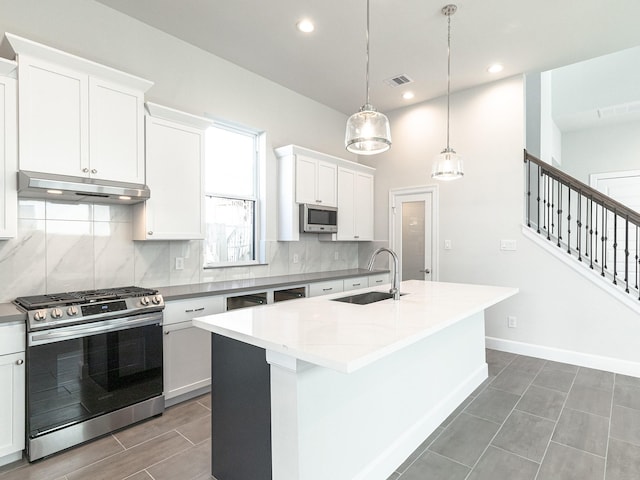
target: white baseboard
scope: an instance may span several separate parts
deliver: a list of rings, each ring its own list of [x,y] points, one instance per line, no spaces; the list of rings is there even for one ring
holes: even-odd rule
[[[533,344],[526,343],[492,337],[486,337],[486,347],[491,349],[540,358],[548,360],[571,364],[579,366],[612,372],[636,377],[640,377],[640,363],[626,360],[580,352]]]

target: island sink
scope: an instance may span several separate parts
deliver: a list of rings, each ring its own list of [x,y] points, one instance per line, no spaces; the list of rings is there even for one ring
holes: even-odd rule
[[[351,295],[339,298],[332,299],[332,300],[347,303],[351,303],[360,305],[364,305],[388,299],[392,299],[394,297],[394,293],[386,292],[370,291],[372,292],[368,292],[359,294]]]

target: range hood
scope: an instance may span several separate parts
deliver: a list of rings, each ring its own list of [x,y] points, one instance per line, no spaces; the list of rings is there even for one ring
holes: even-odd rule
[[[150,198],[150,189],[145,185],[88,178],[27,171],[18,171],[18,196],[26,198],[35,198],[54,199],[77,202],[132,204],[143,202]]]

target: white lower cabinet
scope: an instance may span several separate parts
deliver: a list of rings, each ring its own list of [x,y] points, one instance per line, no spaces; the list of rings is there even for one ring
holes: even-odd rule
[[[385,273],[381,274],[378,274],[369,276],[368,279],[368,287],[372,287],[384,284],[390,283],[389,277],[389,273]]]
[[[210,297],[200,297],[167,302],[164,313],[163,331],[164,335],[163,343],[164,355],[164,386],[165,404],[170,405],[199,394],[211,384],[211,368],[210,334],[206,331],[193,326],[191,320],[195,317],[224,312],[223,298],[219,295]]]
[[[0,327],[0,373],[0,465],[12,462],[21,458],[25,443],[25,376],[24,325],[13,325],[11,326]]]
[[[346,291],[369,287],[368,279],[365,275],[364,277],[355,277],[343,280],[344,291]]]
[[[309,296],[311,297],[330,294],[342,292],[344,289],[344,285],[343,280],[333,280],[331,281],[319,282],[311,283],[309,286]]]

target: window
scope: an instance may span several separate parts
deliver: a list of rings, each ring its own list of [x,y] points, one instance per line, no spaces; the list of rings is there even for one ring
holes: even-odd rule
[[[206,229],[204,247],[204,267],[253,264],[257,262],[258,216],[259,212],[258,203],[259,168],[258,155],[259,133],[226,125],[215,124],[206,131],[205,186],[205,215]]]

